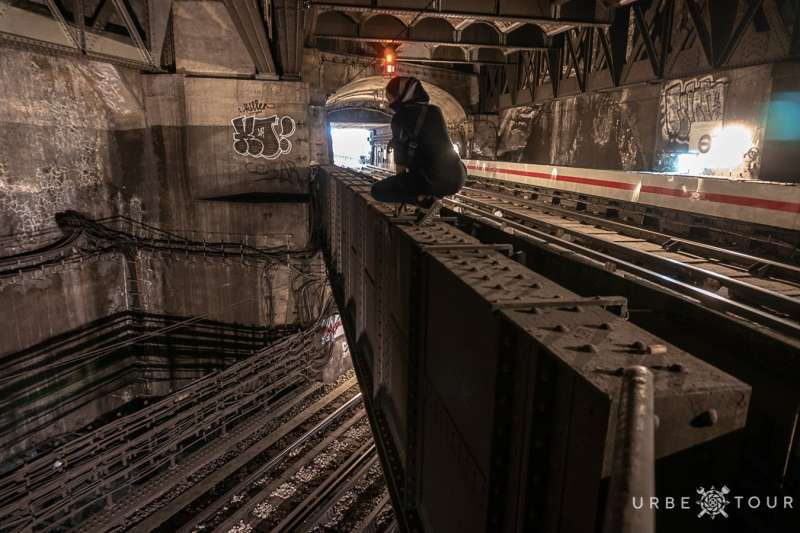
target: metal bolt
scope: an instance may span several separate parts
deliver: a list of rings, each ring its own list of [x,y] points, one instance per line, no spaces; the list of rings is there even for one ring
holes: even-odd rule
[[[567,333],[570,331],[568,327],[562,324],[561,324],[554,326],[553,331],[554,331],[562,333]]]
[[[679,373],[683,372],[687,372],[687,371],[683,364],[677,363],[669,366],[668,369],[669,371]]]
[[[698,415],[692,420],[691,425],[697,427],[709,427],[714,425],[718,422],[719,416],[717,410],[712,408],[707,410],[703,412]]]
[[[614,325],[610,323],[606,322],[605,322],[601,324],[600,323],[599,329],[608,330],[612,330],[614,329]]]
[[[599,351],[595,345],[591,344],[586,344],[579,347],[578,350],[582,352],[591,353],[598,353]]]

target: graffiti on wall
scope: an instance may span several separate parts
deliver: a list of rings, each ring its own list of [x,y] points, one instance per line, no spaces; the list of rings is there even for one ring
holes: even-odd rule
[[[528,143],[533,125],[540,116],[542,111],[542,106],[522,106],[508,109],[503,113],[498,130],[497,156],[505,160],[520,161],[523,153]]]
[[[256,100],[239,105],[238,109],[241,114],[231,120],[233,128],[233,150],[240,155],[269,160],[273,160],[290,153],[293,147],[290,138],[296,133],[296,123],[292,117],[273,114],[266,116],[259,116],[275,106]]]
[[[296,124],[293,117],[273,115],[266,117],[261,117],[242,115],[231,120],[233,127],[233,147],[235,152],[240,155],[273,160],[292,152],[292,144],[290,137],[296,132]]]
[[[660,101],[661,130],[662,138],[667,144],[675,147],[688,144],[691,126],[694,122],[722,121],[724,115],[725,91],[728,82],[726,78],[715,78],[709,75],[703,77],[686,80],[675,80],[667,83],[663,88]]]

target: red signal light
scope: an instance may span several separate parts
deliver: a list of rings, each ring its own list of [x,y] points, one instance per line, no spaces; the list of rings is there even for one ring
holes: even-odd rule
[[[394,51],[390,48],[385,48],[383,55],[383,65],[384,75],[391,76],[395,74],[396,70],[396,55]]]

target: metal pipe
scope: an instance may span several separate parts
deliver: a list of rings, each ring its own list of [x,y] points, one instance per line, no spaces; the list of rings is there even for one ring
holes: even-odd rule
[[[653,394],[653,375],[645,366],[632,366],[624,370],[616,425],[613,463],[605,517],[604,533],[654,533],[654,510],[649,506],[650,498],[655,495],[654,454],[654,429],[655,423]]]

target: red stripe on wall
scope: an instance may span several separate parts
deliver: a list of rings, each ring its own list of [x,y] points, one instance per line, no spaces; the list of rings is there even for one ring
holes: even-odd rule
[[[800,213],[800,203],[771,200],[760,198],[714,193],[694,192],[681,189],[642,185],[641,193],[688,198],[719,203],[743,206],[794,213]],[[626,190],[635,190],[635,184],[625,182],[592,178],[562,175],[557,175],[554,180],[553,175],[546,173],[492,167],[483,167],[472,165],[467,165],[468,169],[486,172],[493,172],[501,174],[525,176],[556,181],[576,183],[602,187]]]

